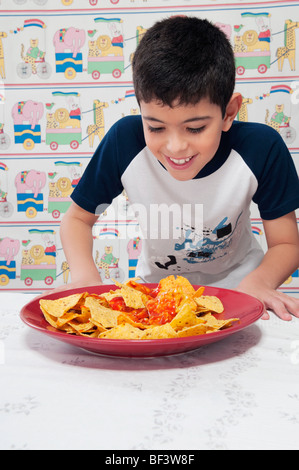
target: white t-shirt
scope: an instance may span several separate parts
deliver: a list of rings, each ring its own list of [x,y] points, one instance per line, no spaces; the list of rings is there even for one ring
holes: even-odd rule
[[[192,180],[180,181],[174,179],[148,149],[144,140],[141,116],[129,116],[118,121],[104,137],[72,195],[73,200],[82,208],[93,213],[101,212],[124,188],[142,230],[142,250],[135,273],[146,282],[157,282],[171,273],[186,276],[193,285],[215,285],[219,287],[234,288],[251,271],[259,264],[264,254],[251,229],[250,208],[252,201],[257,203],[262,219],[273,219],[283,216],[299,207],[299,182],[292,158],[282,139],[276,131],[263,124],[234,122],[230,130],[222,134],[220,145],[213,159]]]

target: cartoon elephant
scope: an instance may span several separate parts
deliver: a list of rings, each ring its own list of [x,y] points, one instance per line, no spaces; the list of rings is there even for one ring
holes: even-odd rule
[[[44,112],[44,107],[42,103],[33,101],[31,100],[27,100],[29,101],[19,102],[14,105],[12,111],[12,115],[15,125],[24,123],[24,121],[28,121],[31,126],[32,131],[42,117]]]
[[[12,239],[8,237],[6,237],[0,240],[0,256],[4,257],[6,261],[6,264],[9,265],[19,251],[20,245],[20,241],[16,239]]]
[[[65,52],[68,48],[73,54],[74,59],[80,51],[83,46],[84,46],[86,38],[86,34],[84,30],[77,29],[72,27],[65,29],[61,29],[57,31],[54,36],[53,41],[55,48],[55,52],[58,53]]]
[[[46,185],[46,172],[41,172],[34,170],[30,170],[28,171],[22,171],[17,174],[15,178],[15,185],[17,189],[17,193],[24,193],[27,191],[34,193],[35,199],[37,196]]]

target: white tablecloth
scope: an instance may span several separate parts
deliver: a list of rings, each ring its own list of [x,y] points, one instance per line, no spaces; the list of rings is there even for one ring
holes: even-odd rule
[[[58,341],[28,327],[18,318],[20,310],[34,295],[2,292],[0,296],[0,449],[32,450],[41,449],[77,449],[136,450],[271,449],[299,449],[299,320],[284,322],[273,316],[267,321],[261,320],[241,331],[219,342],[180,355],[145,359],[116,358],[94,355]]]

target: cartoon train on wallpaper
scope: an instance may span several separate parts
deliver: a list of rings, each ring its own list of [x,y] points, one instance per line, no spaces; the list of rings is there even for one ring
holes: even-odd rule
[[[96,25],[100,25],[100,33],[96,39],[95,35],[98,31],[95,29],[87,31],[88,37],[88,46],[87,73],[91,75],[93,79],[98,80],[102,74],[111,74],[116,79],[120,78],[124,70],[124,40],[122,28],[122,19],[116,18],[95,18]],[[85,30],[73,27],[58,29],[53,39],[55,50],[56,73],[63,73],[66,79],[71,80],[84,71],[83,64],[83,55],[82,50],[86,43],[86,34]]]
[[[31,240],[26,240],[22,241],[23,248],[22,251],[22,257],[20,273],[20,278],[25,284],[28,287],[32,285],[34,281],[44,281],[45,285],[51,286],[56,279],[56,273],[57,269],[56,262],[57,251],[55,239],[55,230],[45,230],[31,229],[28,234],[32,236],[39,235],[43,241],[32,244]]]
[[[61,262],[60,271],[58,274],[57,258],[56,235],[54,230],[50,229],[41,230],[37,229],[31,229],[28,231],[29,239],[20,240],[8,237],[0,239],[0,287],[6,287],[10,282],[18,278],[23,281],[26,287],[31,287],[34,281],[41,281],[47,286],[51,286],[58,276],[62,275],[64,284],[68,283],[69,272],[69,268],[66,261]],[[18,255],[21,257],[20,263],[15,262]]]
[[[244,24],[234,26],[235,35],[233,40],[233,44],[237,75],[243,75],[246,69],[252,69],[256,70],[261,74],[265,74],[272,65],[277,62],[279,72],[282,72],[285,60],[288,60],[291,71],[295,71],[296,41],[296,29],[299,28],[299,22],[292,21],[291,19],[287,19],[284,24],[284,29],[274,33],[271,32],[270,20],[271,14],[266,12],[258,13],[246,12],[241,14],[242,20],[249,21],[251,26],[243,32]],[[284,36],[283,45],[275,50],[275,59],[271,60],[271,42],[276,35]]]
[[[100,25],[101,33],[96,40],[92,37],[96,33],[96,29],[88,32],[90,39],[88,43],[89,50],[88,55],[88,65],[87,69],[88,73],[92,75],[93,79],[98,80],[102,74],[111,73],[113,77],[119,79],[124,71],[124,40],[122,28],[122,19],[116,18],[111,19],[101,18],[95,18],[95,24]]]
[[[57,150],[60,145],[69,145],[72,150],[76,150],[82,142],[82,125],[81,127],[82,113],[79,101],[81,94],[73,92],[68,93],[62,92],[53,92],[52,95],[53,99],[57,100],[61,97],[64,101],[62,105],[56,105],[56,109],[53,110],[54,103],[46,103],[47,113],[46,138],[46,143],[53,151]]]
[[[73,80],[77,75],[85,71],[95,79],[99,79],[102,74],[110,74],[118,80],[124,71],[124,40],[122,28],[123,19],[117,18],[97,18],[93,20],[99,27],[99,31],[92,29],[86,31],[81,28],[72,26],[61,28],[55,32],[52,42],[55,53],[55,68],[56,74],[63,74],[67,80]],[[47,62],[48,53],[45,48],[49,46],[46,36],[47,25],[42,20],[36,18],[24,20],[24,24],[12,32],[16,35],[20,43],[20,53],[21,62],[17,63],[16,72],[21,79],[27,79],[33,76],[37,76],[41,79],[48,80],[52,74],[52,66]],[[87,67],[84,68],[84,59],[82,50],[86,44],[87,34],[89,39],[88,46]],[[2,39],[7,38],[7,33],[3,32]],[[2,42],[3,56],[4,50]]]
[[[45,108],[47,111],[46,120],[47,118],[45,143],[54,151],[58,149],[59,145],[69,145],[72,150],[77,149],[82,142],[81,113],[81,108],[79,102],[80,95],[76,93],[53,92],[52,96],[58,103],[55,110],[53,110],[54,102],[46,103],[45,107],[43,102],[34,101],[30,99],[26,101],[20,101],[14,104],[11,112],[14,126],[14,140],[15,144],[22,144],[25,151],[30,151],[34,149],[36,145],[43,142],[40,122],[45,113]],[[2,150],[7,149],[7,139],[5,139]],[[59,104],[61,97],[64,101]],[[1,138],[0,140],[0,149],[1,147]]]
[[[17,202],[16,209],[18,213],[23,213],[27,219],[33,219],[39,214],[45,212],[52,215],[53,219],[58,219],[60,215],[66,212],[71,203],[70,195],[78,183],[82,175],[82,163],[77,161],[54,161],[54,171],[48,171],[48,173],[33,168],[19,171],[14,178],[14,185],[16,189]],[[10,218],[14,212],[14,206],[9,200],[11,193],[11,184],[9,184],[7,175],[9,170],[8,166],[4,163],[0,161],[0,220]],[[46,199],[44,193],[48,188],[48,194]]]
[[[54,163],[56,170],[62,167],[67,168],[67,175],[58,171],[50,172],[46,175],[45,171],[40,171],[33,169],[27,170],[23,170],[17,173],[14,181],[17,194],[17,210],[19,213],[23,212],[28,219],[33,219],[40,213],[46,212],[52,215],[53,219],[58,219],[61,214],[65,213],[71,204],[71,200],[70,196],[73,190],[78,183],[81,177],[81,162],[70,162],[58,161]],[[46,186],[48,181],[48,203],[47,208],[44,198],[43,190]]]
[[[102,101],[98,99],[94,99],[91,109],[81,110],[80,98],[80,94],[76,92],[53,92],[49,101],[44,104],[33,100],[21,101],[14,104],[11,112],[14,126],[14,143],[22,145],[25,151],[32,151],[36,145],[43,143],[49,146],[52,151],[56,151],[62,146],[68,146],[73,150],[77,150],[84,140],[88,139],[90,148],[94,146],[95,136],[101,141],[105,134],[105,122],[104,111],[110,104],[106,101]],[[0,123],[0,150],[4,151],[8,149],[10,145],[10,138],[4,131],[4,124],[2,124],[3,134],[1,134],[1,121]],[[87,135],[83,138],[82,119],[83,114],[88,116],[92,114],[92,123],[85,126],[84,131]],[[134,90],[126,90],[123,97],[111,102],[115,103],[135,97]],[[44,117],[46,122],[45,139],[42,135],[42,128],[40,122]],[[130,111],[135,113],[135,107]]]

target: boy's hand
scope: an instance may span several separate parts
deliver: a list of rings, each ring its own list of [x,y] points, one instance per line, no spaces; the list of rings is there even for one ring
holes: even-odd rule
[[[257,298],[263,302],[265,310],[262,319],[270,319],[267,310],[271,310],[280,318],[287,321],[291,320],[293,316],[299,318],[299,300],[281,292],[276,289],[298,268],[299,260],[299,237],[295,211],[276,219],[270,220],[263,220],[263,224],[267,241],[268,248],[259,266],[245,277],[240,283],[236,290],[247,293]]]
[[[281,320],[288,321],[292,320],[293,316],[299,318],[299,300],[284,293],[270,288],[266,286],[257,286],[250,285],[252,286],[240,286],[235,290],[246,293],[255,297],[259,299],[264,305],[264,312],[261,318],[266,320],[270,318],[269,314],[266,310],[272,310]]]

